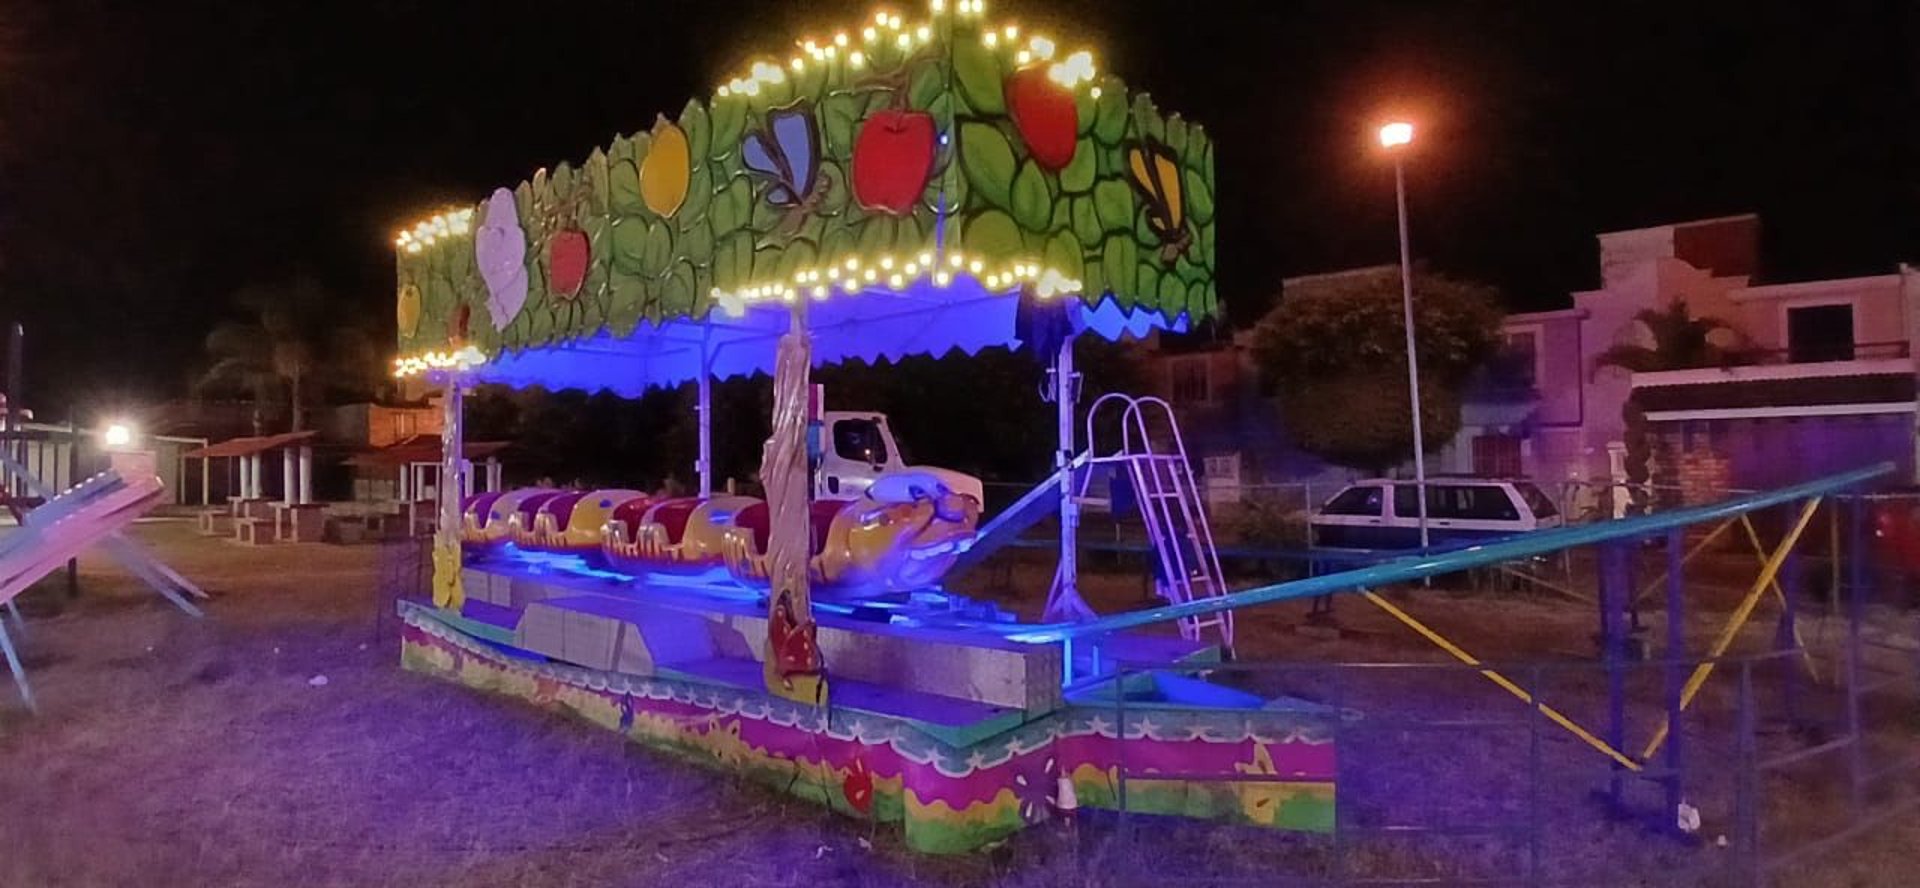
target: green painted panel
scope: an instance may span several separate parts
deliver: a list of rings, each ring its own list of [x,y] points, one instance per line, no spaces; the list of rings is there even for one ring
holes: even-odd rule
[[[848,28],[849,42],[828,57],[822,44],[793,58],[765,56],[753,61],[715,93],[506,189],[513,212],[485,220],[484,202],[454,210],[471,221],[400,242],[396,267],[400,351],[409,355],[464,346],[493,351],[547,346],[589,336],[601,329],[628,332],[640,321],[703,317],[715,292],[776,291],[825,262],[912,255],[944,245],[1003,274],[1017,265],[1048,269],[1082,283],[1082,298],[1205,318],[1217,316],[1215,144],[1199,124],[1162,110],[1109,74],[1094,73],[1072,38],[1056,38],[1057,54],[1046,60],[1031,38],[946,5],[929,20]],[[583,273],[577,259],[580,233],[590,253]]]

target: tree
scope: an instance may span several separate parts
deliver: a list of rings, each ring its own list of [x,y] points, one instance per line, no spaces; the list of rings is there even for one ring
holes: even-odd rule
[[[1728,322],[1709,316],[1693,316],[1685,300],[1675,299],[1663,309],[1643,309],[1634,315],[1636,323],[1647,333],[1641,342],[1617,342],[1595,356],[1593,374],[1608,366],[1632,373],[1642,373],[1730,366],[1750,362],[1753,356],[1743,344],[1728,346],[1715,342],[1713,334],[1723,332],[1737,336],[1737,332]],[[1651,441],[1644,412],[1634,392],[1622,404],[1626,453],[1626,474],[1634,511],[1644,511],[1647,504],[1644,486],[1650,481]]]
[[[1637,373],[1730,366],[1748,362],[1751,357],[1743,346],[1723,346],[1713,341],[1713,334],[1720,331],[1735,333],[1734,328],[1724,321],[1710,316],[1694,317],[1683,299],[1675,299],[1663,309],[1643,309],[1634,315],[1635,322],[1647,332],[1648,345],[1641,342],[1616,343],[1594,357],[1595,372],[1604,367],[1614,367]]]
[[[301,277],[281,285],[247,287],[235,294],[234,303],[247,317],[220,323],[206,337],[205,348],[211,364],[196,382],[195,391],[240,391],[253,400],[255,433],[264,432],[263,405],[285,402],[289,409],[289,431],[302,430],[308,402],[339,392],[363,397],[371,393],[380,363],[367,330],[332,316],[339,302],[316,281]]]
[[[1315,282],[1311,291],[1288,294],[1263,318],[1254,332],[1254,358],[1264,378],[1275,386],[1280,408],[1291,436],[1302,449],[1338,464],[1378,472],[1406,459],[1412,446],[1402,292],[1398,274],[1349,275]],[[1415,318],[1422,401],[1422,446],[1429,451],[1449,442],[1460,428],[1460,391],[1474,369],[1495,352],[1501,316],[1498,293],[1490,286],[1424,273],[1415,278]]]

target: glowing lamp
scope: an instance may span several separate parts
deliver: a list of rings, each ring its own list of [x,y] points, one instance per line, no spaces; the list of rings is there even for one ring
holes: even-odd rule
[[[102,435],[103,444],[108,448],[119,449],[131,446],[134,439],[134,431],[130,425],[120,422],[108,424]]]
[[[1379,131],[1379,138],[1382,146],[1391,149],[1396,148],[1410,144],[1413,138],[1413,125],[1407,122],[1395,121],[1383,125]]]

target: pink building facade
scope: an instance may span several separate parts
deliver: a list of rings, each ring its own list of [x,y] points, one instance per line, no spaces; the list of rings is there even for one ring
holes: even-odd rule
[[[1451,443],[1428,456],[1428,473],[1525,477],[1590,498],[1627,477],[1627,429],[1622,407],[1635,392],[1649,422],[1652,482],[1666,491],[1687,488],[1689,499],[1781,484],[1885,459],[1896,464],[1902,482],[1915,481],[1916,403],[1914,355],[1920,335],[1920,268],[1902,264],[1881,275],[1789,283],[1756,283],[1760,219],[1750,214],[1599,234],[1599,287],[1570,294],[1570,308],[1508,315],[1503,324],[1504,353],[1464,398],[1461,431]],[[1229,341],[1176,351],[1150,344],[1146,364],[1149,386],[1174,403],[1188,432],[1188,446],[1216,486],[1341,480],[1355,473],[1322,463],[1293,447],[1250,358],[1248,333]],[[1678,299],[1693,316],[1716,318],[1729,326],[1712,337],[1739,358],[1730,366],[1637,374],[1597,364],[1596,357],[1618,343],[1654,344],[1638,313],[1666,308]],[[1399,276],[1395,265],[1287,279],[1286,298],[1309,298],[1324,284],[1363,275]]]
[[[1532,351],[1536,384],[1528,420],[1508,432],[1519,439],[1521,472],[1539,479],[1605,483],[1624,480],[1627,429],[1621,408],[1635,392],[1649,422],[1655,485],[1733,488],[1767,487],[1883,459],[1894,462],[1909,481],[1914,471],[1915,394],[1913,357],[1920,306],[1920,270],[1902,264],[1889,274],[1805,282],[1757,284],[1759,218],[1745,215],[1601,234],[1599,288],[1572,294],[1572,309],[1508,316],[1504,333],[1517,352]],[[1732,366],[1639,373],[1597,364],[1595,357],[1618,343],[1654,344],[1636,314],[1665,307],[1683,301],[1692,315],[1723,320],[1731,329],[1713,333],[1713,340],[1739,356]]]

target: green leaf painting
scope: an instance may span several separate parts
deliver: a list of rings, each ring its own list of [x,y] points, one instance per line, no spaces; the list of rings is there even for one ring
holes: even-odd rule
[[[522,251],[527,296],[495,322],[471,323],[468,343],[487,350],[543,347],[608,331],[627,336],[639,323],[702,318],[744,292],[816,287],[819,269],[893,255],[902,274],[909,257],[950,250],[982,264],[982,277],[1024,267],[1081,282],[1081,300],[1205,319],[1217,316],[1215,143],[1203,127],[1102,73],[1068,87],[1015,58],[1028,43],[988,37],[988,24],[957,15],[948,3],[922,41],[901,45],[885,38],[865,44],[859,65],[848,50],[793,67],[786,58],[760,58],[752,75],[665,115],[669,138],[651,114],[634,114],[635,131],[529,176],[511,188]],[[396,257],[397,293],[407,294],[399,340],[404,354],[445,348],[458,307],[488,319],[489,284],[476,268],[471,230],[403,246]],[[685,170],[685,197],[661,202],[661,179],[647,180],[647,159],[659,145],[654,168]],[[587,244],[584,268],[579,258],[580,233]],[[1160,182],[1138,181],[1144,167]]]
[[[960,158],[971,189],[976,196],[1001,209],[1012,209],[1012,193],[1016,162],[1011,145],[998,128],[990,124],[970,122],[960,125]]]

